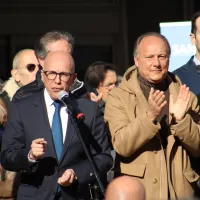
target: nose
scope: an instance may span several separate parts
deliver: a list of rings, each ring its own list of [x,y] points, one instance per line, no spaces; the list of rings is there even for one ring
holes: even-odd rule
[[[159,57],[155,56],[153,60],[153,65],[156,66],[160,66],[160,64]]]
[[[57,74],[55,80],[53,80],[57,83],[60,83],[61,81],[60,74]]]
[[[110,86],[109,90],[111,90],[115,87],[116,87],[115,83],[114,83],[111,85]]]

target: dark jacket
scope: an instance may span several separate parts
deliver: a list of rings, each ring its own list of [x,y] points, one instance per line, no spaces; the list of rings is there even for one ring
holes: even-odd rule
[[[23,98],[31,95],[42,90],[44,87],[43,82],[41,80],[41,75],[39,70],[36,75],[36,80],[24,86],[23,86],[19,89],[17,91],[13,97],[13,100],[15,100]]]
[[[0,150],[1,148],[2,141],[2,137],[4,129],[0,124]]]
[[[193,60],[194,58],[194,56],[192,56],[188,62],[186,64],[172,72],[177,75],[179,75],[178,76],[183,84],[186,84],[195,95],[199,96],[200,94],[200,76],[197,71],[196,66],[196,65]]]
[[[73,185],[69,187],[61,187],[61,192],[63,199],[73,200],[83,193],[88,193],[88,183],[96,178],[90,175],[93,171],[88,161],[80,141],[76,133],[69,115],[66,137],[60,161],[57,160],[57,158],[53,142],[51,130],[46,109],[43,90],[26,98],[13,102],[8,117],[9,115],[3,138],[1,160],[3,165],[7,170],[21,171],[21,183],[18,192],[18,199],[22,200],[26,200],[29,198],[37,200],[45,200],[43,199],[53,200],[58,186],[57,182],[58,178],[62,175],[65,170],[70,168],[74,170],[78,178],[78,185]],[[95,103],[82,98],[78,99],[73,99],[73,101],[77,103],[77,107],[85,116],[85,121],[77,126],[84,137],[85,142],[101,176],[103,176],[112,167],[112,159],[110,153],[110,148],[108,142],[107,133],[105,130],[104,121],[99,111],[98,105]],[[45,155],[35,163],[30,163],[27,156],[30,149],[31,142],[37,138],[43,138],[48,142],[45,151]]]

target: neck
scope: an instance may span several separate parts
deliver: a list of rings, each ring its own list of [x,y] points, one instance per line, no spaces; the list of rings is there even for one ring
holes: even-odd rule
[[[197,49],[196,51],[197,51],[195,55],[196,59],[200,62],[200,51],[199,53]]]
[[[168,89],[168,84],[169,86],[167,79],[165,79],[162,81],[158,83],[152,83],[148,82],[138,71],[138,79],[140,87],[143,93],[147,100],[149,97],[150,89],[153,88],[156,90],[165,91]]]
[[[153,87],[155,89],[162,90],[160,91],[165,91],[167,88],[167,83],[166,79],[165,79],[158,83],[154,83],[150,82],[147,80],[138,72],[138,76],[139,82],[140,82],[150,88]]]

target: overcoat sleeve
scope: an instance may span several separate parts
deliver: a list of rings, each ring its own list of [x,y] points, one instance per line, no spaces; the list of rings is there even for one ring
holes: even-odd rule
[[[152,139],[159,131],[161,127],[159,123],[155,124],[150,120],[148,118],[146,113],[141,113],[140,115],[136,116],[135,110],[134,106],[138,106],[133,103],[134,107],[129,106],[125,106],[130,108],[126,111],[124,104],[126,103],[121,101],[121,97],[119,93],[115,90],[115,92],[111,92],[106,103],[105,115],[104,116],[106,122],[107,120],[110,131],[112,140],[113,147],[118,154],[125,157],[128,157],[134,153],[139,149],[146,143]],[[127,111],[130,115],[128,117]]]

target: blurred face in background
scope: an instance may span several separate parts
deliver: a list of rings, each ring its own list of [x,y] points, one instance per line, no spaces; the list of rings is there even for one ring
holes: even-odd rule
[[[23,50],[14,58],[16,62],[15,63],[16,66],[12,66],[14,67],[11,72],[12,75],[20,87],[28,84],[32,82],[36,79],[36,73],[38,70],[38,61],[35,55],[34,50],[30,50]]]
[[[104,81],[100,83],[97,89],[98,93],[102,93],[103,94],[102,98],[104,102],[105,101],[106,103],[107,97],[108,95],[111,90],[116,86],[117,82],[117,75],[115,71],[108,70],[105,75],[105,77]]]
[[[69,44],[66,40],[62,39],[61,40],[53,41],[47,44],[46,48],[47,50],[47,52],[62,51],[66,52],[71,54],[71,48]],[[38,59],[40,64],[43,68],[44,62],[44,60],[39,58]]]

